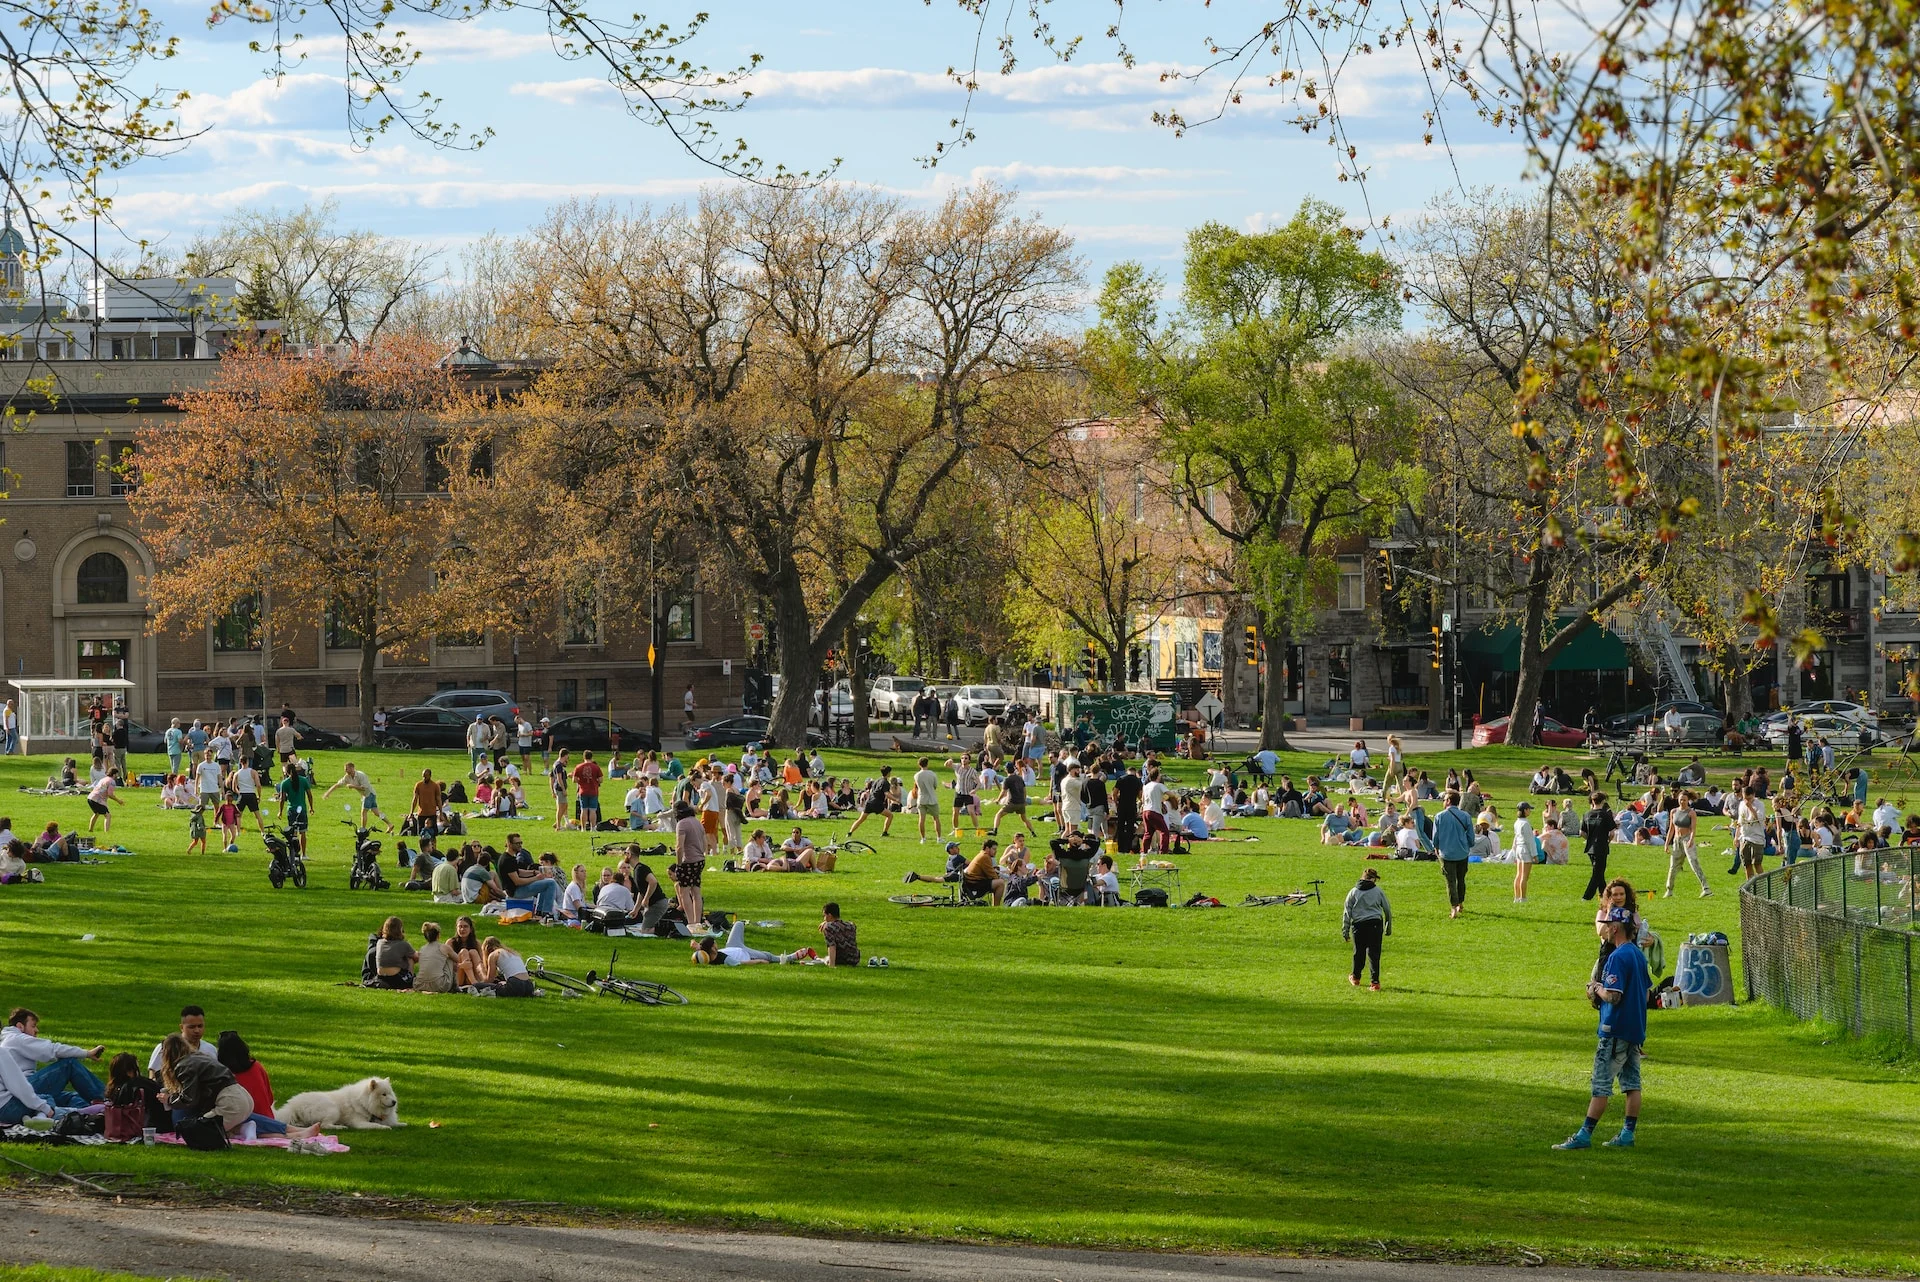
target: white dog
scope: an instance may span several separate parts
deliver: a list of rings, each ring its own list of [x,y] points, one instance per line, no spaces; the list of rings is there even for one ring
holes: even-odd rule
[[[316,1125],[327,1128],[381,1129],[405,1126],[397,1117],[397,1097],[388,1079],[369,1078],[335,1090],[307,1092],[296,1095],[276,1110],[276,1119],[291,1126]]]

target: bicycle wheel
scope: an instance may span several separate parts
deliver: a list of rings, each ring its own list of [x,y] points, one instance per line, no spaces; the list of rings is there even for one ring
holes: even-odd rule
[[[653,981],[635,980],[613,980],[602,984],[602,994],[620,997],[622,1002],[633,1001],[652,1006],[689,1004],[687,998],[664,985]]]
[[[870,853],[876,853],[876,848],[868,843],[858,839],[849,838],[840,842],[836,848],[837,852]]]
[[[584,996],[593,994],[595,989],[576,977],[571,976],[538,968],[530,968],[529,973],[539,982],[550,984],[570,996]]]
[[[887,897],[891,903],[910,907],[931,906],[949,902],[946,898],[928,894],[900,894]]]
[[[304,861],[294,864],[291,876],[294,886],[299,889],[304,889],[307,885],[307,873]]]

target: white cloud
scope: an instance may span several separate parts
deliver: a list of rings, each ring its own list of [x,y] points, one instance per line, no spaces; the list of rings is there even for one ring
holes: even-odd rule
[[[502,27],[423,19],[419,24],[407,27],[406,40],[423,55],[420,64],[509,60],[526,56],[551,54],[555,43],[545,30],[510,30]],[[336,35],[304,38],[290,48],[290,53],[314,59],[340,60],[345,50],[344,38]]]
[[[510,85],[508,91],[511,95],[532,97],[570,107],[590,103],[619,103],[620,95],[608,81],[592,78],[576,78],[561,81],[521,82]]]
[[[287,205],[337,198],[349,206],[428,209],[470,209],[521,203],[547,204],[572,196],[634,199],[681,198],[696,194],[706,179],[660,179],[634,183],[548,183],[528,181],[450,180],[419,182],[301,182],[272,178],[215,191],[189,192],[152,190],[121,195],[115,202],[116,213],[133,226],[174,226],[215,220],[236,208],[255,205]]]

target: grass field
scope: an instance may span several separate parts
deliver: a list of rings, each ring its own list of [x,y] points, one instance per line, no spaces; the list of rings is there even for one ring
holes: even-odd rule
[[[1511,905],[1510,867],[1474,867],[1466,917],[1448,921],[1442,878],[1433,864],[1380,864],[1395,913],[1382,994],[1348,987],[1339,903],[1363,866],[1359,852],[1318,846],[1312,822],[1255,821],[1184,860],[1184,887],[1230,902],[1326,879],[1324,904],[1206,911],[907,910],[886,903],[906,868],[939,871],[939,845],[897,835],[827,876],[707,875],[708,906],[786,922],[749,940],[781,951],[814,942],[820,903],[836,898],[891,969],[690,968],[684,943],[621,941],[622,971],[670,982],[693,1000],[678,1010],[370,992],[354,987],[365,937],[389,911],[450,926],[454,912],[421,896],[346,890],[349,832],[319,811],[309,889],[272,891],[257,837],[238,855],[184,856],[186,819],[131,791],[113,833],[139,853],[106,866],[50,867],[46,885],[0,887],[0,1002],[35,1006],[50,1037],[147,1053],[187,1001],[207,1007],[210,1030],[241,1029],[285,1096],[377,1073],[393,1077],[409,1130],[348,1135],[353,1154],[323,1160],[271,1151],[45,1150],[37,1163],[460,1201],[548,1202],[662,1219],[814,1230],[1163,1248],[1418,1254],[1514,1261],[1526,1250],[1552,1260],[1920,1275],[1920,1220],[1912,1173],[1920,1152],[1920,1098],[1912,1069],[1755,1006],[1655,1013],[1640,1148],[1631,1152],[1552,1153],[1583,1113],[1595,1017],[1581,994],[1594,949],[1584,861],[1535,869],[1531,904]],[[1672,949],[1690,931],[1737,928],[1737,899],[1718,831],[1706,830],[1714,899],[1686,889],[1645,909]],[[84,801],[14,794],[49,773],[45,759],[0,762],[0,807],[27,836],[52,817],[85,823]],[[524,926],[511,942],[575,974],[606,965],[609,941],[577,932]],[[459,754],[357,753],[389,803],[424,764],[458,774]],[[1533,752],[1490,748],[1464,754],[1510,816]],[[586,856],[587,836],[527,820],[475,825],[495,843],[512,826],[569,864]],[[1644,887],[1664,879],[1664,856],[1643,847],[1616,852],[1614,869]],[[878,754],[830,754],[834,772],[872,773]],[[322,754],[318,777],[337,778],[341,756]]]

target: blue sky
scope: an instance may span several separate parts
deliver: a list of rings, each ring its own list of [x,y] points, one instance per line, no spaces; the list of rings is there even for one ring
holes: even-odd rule
[[[1225,87],[1163,84],[1162,70],[1199,63],[1206,37],[1241,33],[1259,11],[1239,0],[1168,0],[1127,14],[1137,68],[1124,68],[1101,33],[1114,11],[1096,0],[1063,0],[1049,12],[1058,32],[1086,31],[1083,48],[1064,66],[1028,40],[1019,72],[1003,79],[989,65],[971,110],[976,140],[933,171],[919,164],[963,102],[945,69],[970,58],[975,27],[951,0],[820,0],[808,5],[720,1],[694,56],[717,66],[763,54],[752,104],[724,124],[746,136],[760,155],[805,170],[842,158],[840,176],[929,202],[953,184],[988,178],[1019,189],[1030,209],[1073,232],[1093,277],[1122,257],[1174,269],[1185,229],[1209,218],[1252,229],[1287,217],[1305,195],[1321,196],[1362,219],[1365,210],[1354,185],[1339,183],[1331,149],[1284,123],[1292,107],[1258,80],[1226,119],[1177,136],[1149,120],[1157,106],[1206,115]],[[567,196],[677,202],[718,176],[679,151],[668,134],[631,118],[588,66],[559,59],[540,28],[506,15],[457,26],[423,19],[412,27],[426,55],[411,86],[444,96],[444,116],[496,134],[479,152],[436,150],[396,131],[365,152],[352,147],[345,126],[338,43],[316,25],[308,64],[278,85],[260,76],[265,59],[244,47],[259,30],[204,27],[205,3],[162,3],[156,10],[182,40],[181,56],[161,68],[166,84],[192,92],[187,119],[207,131],[180,154],[146,160],[117,178],[119,216],[130,234],[178,243],[242,206],[289,207],[333,197],[346,222],[455,249],[485,232],[513,233],[535,221],[552,201]],[[1395,53],[1370,59],[1347,84],[1345,104],[1371,174],[1372,213],[1402,220],[1435,193],[1458,184],[1513,184],[1520,156],[1509,142],[1456,127],[1453,155],[1421,145],[1423,96],[1415,63]],[[684,19],[689,9],[649,11],[655,19]]]

